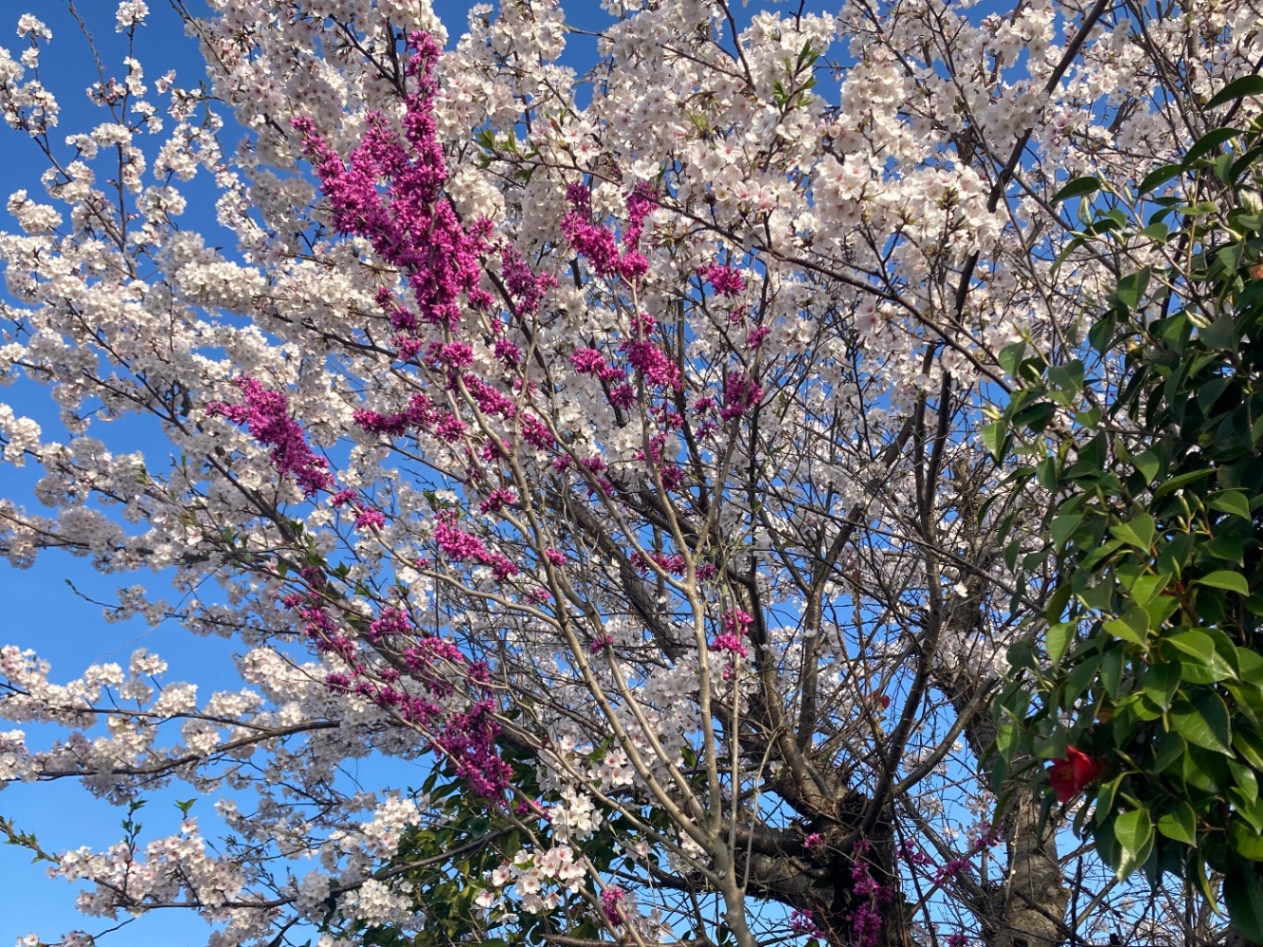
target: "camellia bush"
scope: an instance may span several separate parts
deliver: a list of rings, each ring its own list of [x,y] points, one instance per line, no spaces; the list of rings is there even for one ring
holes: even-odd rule
[[[1263,75],[1238,78],[1210,100],[1207,107],[1230,105],[1224,124],[1197,140],[1179,162],[1156,169],[1127,191],[1104,194],[1101,180],[1080,177],[1060,193],[1097,203],[1096,217],[1067,248],[1109,254],[1122,276],[1100,306],[1079,358],[1051,360],[1020,343],[1001,355],[1021,384],[1008,408],[986,431],[996,451],[1028,462],[1013,473],[1015,483],[1034,479],[1056,497],[1043,523],[1050,545],[1022,557],[1027,570],[1056,563],[1039,647],[1019,641],[1009,655],[1026,672],[1007,687],[999,704],[1000,756],[1010,763],[1050,755],[1049,787],[1062,803],[1088,788],[1094,806],[1081,809],[1075,826],[1122,876],[1143,868],[1156,884],[1182,878],[1214,903],[1217,875],[1232,920],[1251,941],[1263,940],[1263,807],[1258,785],[1263,768],[1263,583],[1259,524],[1263,509],[1263,394],[1260,390],[1263,324],[1262,115]]]
[[[1086,177],[1117,194],[1183,157],[1237,106],[1210,97],[1255,70],[1263,52],[1257,3],[1022,2],[1003,12],[925,0],[815,8],[686,0],[608,1],[590,62],[566,48],[580,33],[552,0],[474,6],[458,35],[421,0],[215,0],[203,11],[127,0],[104,25],[141,49],[147,18],[182,16],[207,72],[150,77],[136,54],[103,66],[89,97],[100,121],[63,128],[49,44],[69,42],[30,13],[18,19],[19,45],[0,55],[0,100],[12,149],[34,149],[47,170],[8,199],[1,369],[16,395],[0,412],[4,462],[41,469],[34,496],[0,500],[0,546],[14,568],[67,552],[128,583],[108,612],[234,640],[243,690],[202,695],[154,653],[60,677],[32,651],[0,649],[0,716],[62,728],[54,744],[14,728],[0,735],[0,779],[71,780],[128,811],[168,785],[217,801],[214,819],[194,804],[173,836],[147,837],[130,814],[116,846],[49,851],[37,826],[6,818],[3,830],[62,878],[88,883],[78,905],[91,919],[60,942],[85,945],[130,916],[179,908],[205,917],[211,944],[647,944],[1051,947],[1073,941],[1212,943],[1225,936],[1216,874],[1202,889],[1117,880],[1118,850],[1073,845],[1064,811],[1043,812],[1045,758],[1066,801],[1126,770],[1098,744],[1020,742],[1017,717],[991,713],[1019,645],[1062,586],[1053,562],[1015,581],[1009,560],[1046,549],[1036,528],[1061,488],[996,466],[993,422],[1031,377],[1006,351],[1079,352],[1120,274],[1116,257],[1092,249],[1057,192]],[[406,760],[418,785],[348,779],[348,762]],[[992,785],[997,759],[1025,783]],[[1053,669],[1032,647],[1027,671]],[[35,421],[48,397],[60,420]]]

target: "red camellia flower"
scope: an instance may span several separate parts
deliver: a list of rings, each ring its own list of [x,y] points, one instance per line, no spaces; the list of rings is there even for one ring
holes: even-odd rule
[[[1049,780],[1060,802],[1067,802],[1090,784],[1098,780],[1104,775],[1105,767],[1101,761],[1086,754],[1074,747],[1068,747],[1066,757],[1052,761],[1049,770]]]

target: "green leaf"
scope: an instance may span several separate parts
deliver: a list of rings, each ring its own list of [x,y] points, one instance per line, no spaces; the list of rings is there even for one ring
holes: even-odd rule
[[[999,461],[1003,459],[1005,443],[1007,439],[1006,425],[1001,420],[984,425],[982,432],[983,445],[994,460]]]
[[[1116,875],[1123,880],[1148,859],[1153,841],[1153,825],[1149,812],[1144,809],[1136,809],[1120,814],[1115,822],[1114,829],[1115,837],[1120,847],[1120,859]]]
[[[1130,309],[1136,309],[1144,295],[1150,279],[1150,271],[1147,267],[1121,278],[1115,292],[1120,302]]]
[[[1104,622],[1101,627],[1111,635],[1147,648],[1148,644],[1148,616],[1145,610],[1136,606],[1132,606],[1125,611],[1122,616]]]
[[[1200,158],[1216,149],[1224,143],[1239,135],[1240,131],[1234,128],[1219,128],[1207,133],[1190,147],[1183,160],[1184,167],[1189,168]],[[1189,212],[1193,213],[1199,208],[1190,206]]]
[[[1128,586],[1133,599],[1140,607],[1148,607],[1155,597],[1159,595],[1166,587],[1171,577],[1169,573],[1164,572],[1157,574],[1146,574],[1138,577]]]
[[[1048,370],[1048,381],[1059,389],[1077,395],[1083,388],[1085,373],[1084,364],[1080,361],[1074,360],[1064,364],[1054,366]]]
[[[1215,472],[1213,468],[1204,468],[1199,470],[1178,475],[1165,481],[1154,490],[1153,496],[1155,500],[1174,492],[1190,484],[1207,477]]]
[[[1133,459],[1134,468],[1143,476],[1146,485],[1154,480],[1158,473],[1161,466],[1159,457],[1151,450],[1145,450]]]
[[[1214,692],[1203,691],[1192,700],[1180,696],[1173,702],[1170,714],[1171,723],[1174,729],[1190,743],[1218,753],[1231,754],[1229,747],[1230,733],[1228,711],[1222,700]]]
[[[1232,744],[1240,756],[1252,767],[1256,770],[1263,771],[1263,737],[1244,726],[1239,726],[1232,734]]]
[[[1145,552],[1149,552],[1155,529],[1155,523],[1152,517],[1142,512],[1135,516],[1129,521],[1111,526],[1110,531],[1116,538]]]
[[[1233,849],[1245,858],[1256,862],[1263,861],[1263,837],[1260,837],[1259,832],[1244,819],[1238,816],[1233,818],[1229,828],[1229,840]]]
[[[997,356],[998,362],[1008,375],[1014,378],[1018,378],[1018,366],[1022,363],[1026,348],[1025,342],[1017,342],[1004,347]]]
[[[1245,805],[1252,805],[1259,799],[1257,777],[1251,768],[1230,758],[1227,762],[1236,787],[1240,792]]]
[[[1037,401],[1018,412],[1014,417],[1014,423],[1026,427],[1034,433],[1040,433],[1045,429],[1055,415],[1056,411],[1056,405],[1046,401]]]
[[[1049,535],[1055,545],[1060,546],[1067,542],[1084,520],[1084,515],[1076,513],[1064,513],[1056,516],[1049,525]]]
[[[1049,661],[1054,664],[1058,663],[1064,655],[1070,643],[1074,640],[1077,622],[1069,621],[1065,622],[1058,622],[1050,626],[1046,638],[1046,645]]]
[[[1138,194],[1144,194],[1152,191],[1156,188],[1177,176],[1183,171],[1183,166],[1179,164],[1166,164],[1149,173],[1140,183],[1137,188]]]
[[[1249,588],[1245,577],[1238,573],[1228,570],[1219,570],[1195,580],[1195,584],[1232,591],[1243,596],[1249,596]]]
[[[1206,108],[1214,108],[1225,103],[1246,97],[1263,95],[1263,76],[1252,74],[1240,78],[1230,83],[1207,102]]]
[[[1144,694],[1156,705],[1164,711],[1169,708],[1180,683],[1180,665],[1176,663],[1153,663],[1145,672],[1142,679]]]
[[[1168,812],[1159,818],[1157,825],[1158,832],[1170,839],[1192,846],[1196,841],[1196,816],[1191,806],[1186,802],[1180,802],[1175,809]]]
[[[1232,923],[1246,939],[1257,943],[1263,941],[1263,890],[1257,870],[1246,870],[1241,870],[1228,872],[1223,879],[1223,899]]]
[[[1117,328],[1117,317],[1115,313],[1109,312],[1101,319],[1093,324],[1088,334],[1088,340],[1093,349],[1103,356],[1113,343],[1114,334]]]
[[[1116,698],[1120,696],[1123,662],[1125,654],[1125,649],[1116,647],[1106,651],[1101,660],[1100,676],[1107,695],[1112,698]]]
[[[1216,494],[1208,501],[1208,505],[1213,509],[1240,517],[1248,521],[1252,519],[1249,499],[1243,491],[1231,490]]]
[[[1235,351],[1239,343],[1235,318],[1229,312],[1222,312],[1208,325],[1198,330],[1198,339],[1212,352],[1208,357],[1208,363],[1214,363],[1219,361],[1219,356],[1215,353]]]
[[[1094,177],[1080,177],[1071,180],[1054,195],[1051,201],[1054,205],[1076,197],[1081,197],[1092,194],[1100,189],[1100,181]]]
[[[1163,638],[1164,643],[1194,658],[1201,664],[1210,661],[1215,654],[1214,640],[1209,635],[1202,631],[1194,629],[1170,635]]]

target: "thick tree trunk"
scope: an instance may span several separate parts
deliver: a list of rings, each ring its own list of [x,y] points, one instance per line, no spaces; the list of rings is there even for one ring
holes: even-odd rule
[[[1018,792],[1004,821],[1008,829],[1009,874],[1004,886],[997,926],[988,947],[1056,947],[1066,939],[1065,918],[1069,894],[1057,855],[1053,823],[1040,827],[1040,800],[1029,792]]]

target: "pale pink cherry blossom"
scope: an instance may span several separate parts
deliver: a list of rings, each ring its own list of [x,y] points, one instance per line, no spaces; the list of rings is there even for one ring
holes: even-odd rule
[[[596,62],[570,65],[566,13],[552,0],[482,5],[448,33],[427,1],[215,0],[207,17],[186,21],[207,62],[146,83],[140,60],[106,63],[83,127],[61,129],[57,77],[40,64],[52,33],[28,13],[0,57],[0,104],[15,147],[47,148],[47,171],[7,199],[4,379],[46,386],[57,411],[35,414],[15,395],[0,411],[3,461],[40,471],[33,498],[0,499],[0,549],[17,568],[57,546],[126,581],[110,613],[235,640],[243,688],[217,691],[151,653],[58,673],[27,649],[0,650],[0,780],[72,779],[120,806],[165,784],[215,799],[216,820],[188,818],[169,836],[47,854],[56,876],[91,882],[79,904],[94,919],[182,906],[216,925],[210,944],[270,943],[298,917],[347,934],[358,924],[422,931],[428,907],[401,864],[417,832],[441,830],[452,816],[403,780],[353,787],[344,774],[367,759],[447,773],[489,817],[490,869],[463,880],[489,927],[552,912],[636,944],[718,941],[721,923],[742,947],[816,935],[836,944],[900,943],[949,916],[974,937],[1046,947],[1065,938],[1057,922],[1136,894],[1074,885],[1100,870],[1090,856],[1062,865],[1056,835],[1028,805],[996,823],[1007,845],[981,855],[960,820],[991,821],[996,803],[978,773],[993,733],[984,705],[1016,628],[1003,578],[1004,517],[1033,522],[1047,498],[1006,494],[979,446],[976,421],[1007,381],[996,357],[1007,344],[1082,338],[1083,300],[1101,297],[1114,272],[1086,251],[1051,269],[1075,222],[1048,203],[1067,178],[1092,174],[1117,191],[1180,154],[1200,131],[1178,105],[1254,70],[1262,51],[1250,4],[1188,3],[1184,17],[1146,18],[1146,48],[1126,17],[1061,2],[1026,3],[1000,16],[934,0],[845,5],[828,15],[684,0],[610,2]],[[170,11],[131,0],[106,9],[95,29],[135,31]],[[906,837],[920,839],[925,863],[900,855]],[[149,424],[145,452],[121,432]]]

